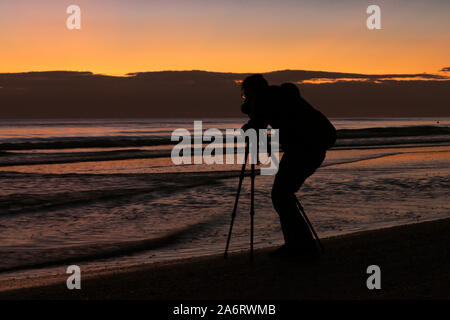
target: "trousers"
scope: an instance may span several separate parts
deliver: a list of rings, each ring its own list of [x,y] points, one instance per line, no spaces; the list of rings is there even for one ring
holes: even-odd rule
[[[307,223],[301,214],[297,206],[295,193],[299,190],[307,178],[313,174],[320,166],[325,159],[326,151],[302,152],[285,152],[280,162],[278,171],[275,177],[271,194],[272,203],[279,216],[281,227],[286,245],[290,247],[311,249],[315,246],[315,242]]]

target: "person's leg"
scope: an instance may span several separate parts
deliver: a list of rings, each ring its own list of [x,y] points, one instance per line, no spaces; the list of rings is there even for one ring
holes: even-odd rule
[[[312,250],[316,248],[315,242],[310,230],[306,222],[302,216],[297,206],[295,192],[299,190],[304,181],[319,167],[324,158],[312,162],[307,159],[302,159],[298,156],[294,154],[289,154],[285,153],[280,163],[280,166],[273,185],[272,192],[272,201],[275,209],[279,215],[282,229],[286,245],[291,248],[305,250]]]

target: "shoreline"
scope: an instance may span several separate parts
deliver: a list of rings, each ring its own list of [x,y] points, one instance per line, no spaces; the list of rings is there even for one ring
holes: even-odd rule
[[[66,285],[67,274],[27,279],[5,281],[0,289],[0,299],[189,299],[370,299],[374,298],[387,299],[450,299],[450,218],[367,231],[363,231],[322,239],[327,251],[318,261],[282,261],[268,257],[268,253],[273,247],[255,250],[255,263],[249,264],[247,251],[232,253],[228,259],[224,260],[221,254],[142,264],[137,266],[122,267],[90,272],[82,275],[82,290],[67,290]],[[380,265],[382,290],[368,290],[366,286],[367,275],[366,268],[370,265]]]

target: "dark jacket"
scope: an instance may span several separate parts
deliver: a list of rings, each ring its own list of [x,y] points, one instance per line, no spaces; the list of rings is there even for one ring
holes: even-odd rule
[[[280,135],[280,145],[283,151],[300,152],[323,152],[331,147],[334,143],[336,139],[336,131],[334,127],[324,115],[313,107],[304,99],[299,95],[285,90],[283,86],[269,86],[267,89],[257,93],[254,97],[242,105],[242,112],[248,114],[249,118],[248,125],[255,129],[265,129],[269,125],[275,129],[279,129]]]

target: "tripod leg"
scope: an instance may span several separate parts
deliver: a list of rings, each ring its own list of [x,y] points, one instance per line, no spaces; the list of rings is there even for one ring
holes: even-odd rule
[[[250,216],[251,220],[250,241],[250,261],[253,262],[253,248],[254,240],[253,242],[254,236],[254,213],[255,215],[254,208],[254,195],[255,175],[255,164],[251,164],[251,199]]]
[[[245,157],[244,162],[241,169],[238,187],[234,205],[231,220],[230,226],[228,234],[226,246],[224,254],[224,255],[225,260],[228,256],[228,251],[233,227],[238,205],[238,202],[242,185],[243,179],[244,179],[245,169],[247,162],[249,148],[247,143],[245,150]]]
[[[300,202],[297,197],[295,197],[299,210],[306,221],[310,229],[314,236],[320,247],[322,252],[325,252],[324,247],[317,234],[312,225],[303,208]]]

